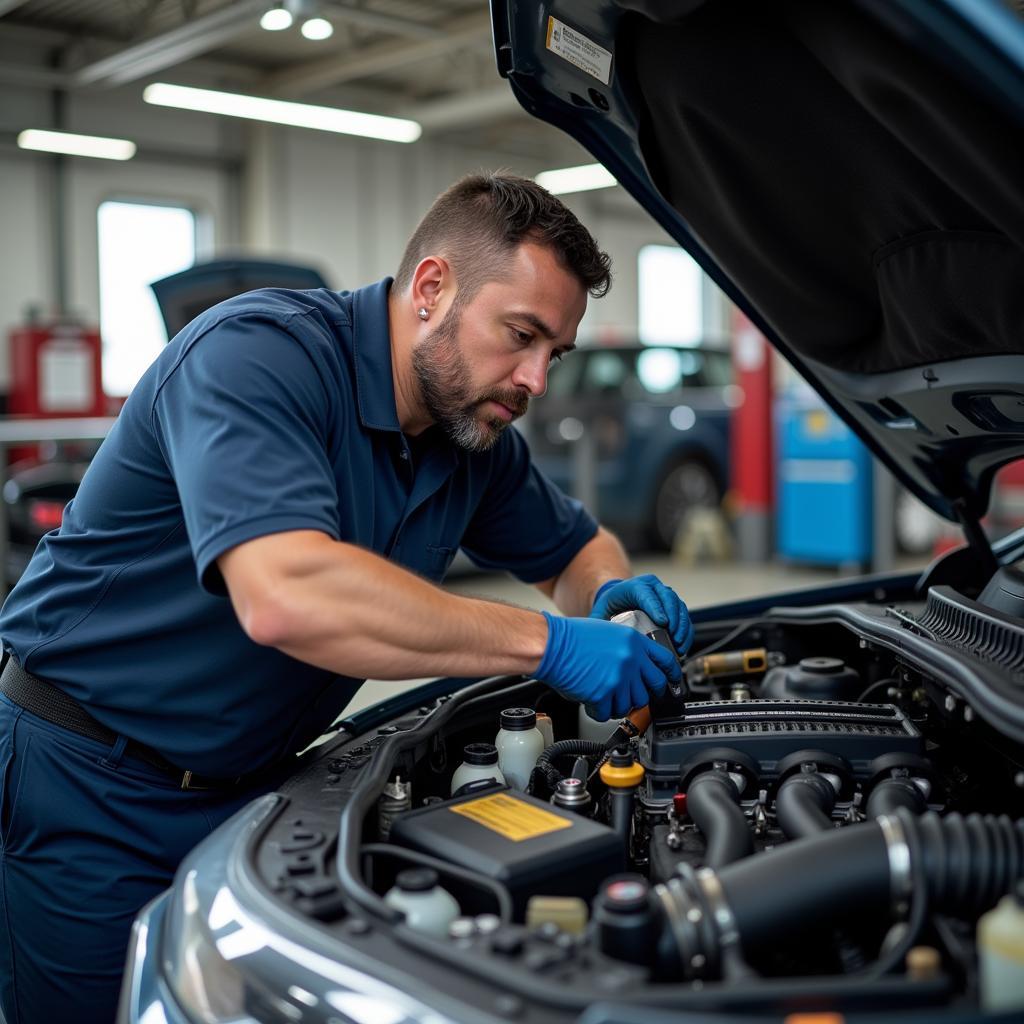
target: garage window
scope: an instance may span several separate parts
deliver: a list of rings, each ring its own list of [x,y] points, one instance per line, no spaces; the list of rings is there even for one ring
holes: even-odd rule
[[[192,210],[178,206],[109,201],[101,204],[98,211],[100,326],[103,343],[103,382],[106,393],[113,396],[126,396],[166,342],[166,333],[149,283],[188,268],[194,263],[196,246],[196,217]]]
[[[638,259],[639,329],[641,341],[647,344],[690,346],[699,343],[703,333],[702,270],[690,255],[677,246],[647,245],[640,249]]]

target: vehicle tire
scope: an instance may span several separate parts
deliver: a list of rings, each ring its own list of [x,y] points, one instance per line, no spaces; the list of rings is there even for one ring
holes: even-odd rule
[[[720,489],[714,475],[705,463],[695,458],[688,458],[672,464],[662,478],[657,488],[649,520],[649,540],[656,549],[665,551],[671,550],[682,519],[688,510],[695,507],[717,507],[721,499]]]

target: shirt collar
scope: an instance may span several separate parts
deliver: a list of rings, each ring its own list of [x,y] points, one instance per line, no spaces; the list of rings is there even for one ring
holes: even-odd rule
[[[365,428],[401,433],[395,400],[391,352],[388,297],[393,278],[388,278],[352,292],[353,347],[358,408],[362,424]],[[431,431],[431,440],[424,446],[424,450],[437,452],[435,469],[437,476],[430,474],[429,487],[436,489],[438,482],[454,470],[458,457],[456,447],[436,431]]]
[[[390,338],[388,296],[393,279],[389,277],[353,292],[353,345],[357,399],[361,423],[367,428],[399,432],[400,428],[395,401]]]

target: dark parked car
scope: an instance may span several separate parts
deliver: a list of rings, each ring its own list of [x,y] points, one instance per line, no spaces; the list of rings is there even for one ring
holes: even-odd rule
[[[662,0],[493,0],[498,67],[526,109],[572,133],[706,269],[909,490],[963,531],[967,544],[920,573],[881,576],[700,610],[685,692],[651,706],[651,724],[608,758],[602,741],[579,742],[577,710],[531,679],[440,680],[353,717],[280,788],[242,811],[190,854],[171,889],[140,914],[124,981],[123,1021],[571,1022],[609,1024],[833,1020],[907,1022],[1019,1021],[1024,1011],[1020,909],[1008,895],[1024,876],[1024,571],[1024,531],[990,545],[979,526],[996,468],[1024,455],[1024,139],[1024,23],[1002,2]],[[534,769],[529,794],[481,780],[453,798],[450,780],[467,744],[493,741],[501,709],[527,706],[551,715],[556,741]],[[439,878],[460,913],[445,929],[452,903],[435,889]]]
[[[13,587],[24,571],[40,539],[50,531],[60,527],[65,506],[74,497],[89,462],[84,458],[59,458],[51,461],[36,463],[16,463],[9,468],[2,496],[7,508],[8,530],[7,563],[4,568],[6,584]]]
[[[538,464],[559,486],[570,492],[578,488],[582,459],[591,458],[594,481],[593,503],[603,521],[630,538],[642,539],[658,549],[670,548],[686,510],[693,507],[717,506],[728,484],[730,402],[735,402],[730,355],[726,349],[708,347],[680,348],[633,343],[581,348],[550,371],[547,396],[532,406],[527,423],[531,450]]]

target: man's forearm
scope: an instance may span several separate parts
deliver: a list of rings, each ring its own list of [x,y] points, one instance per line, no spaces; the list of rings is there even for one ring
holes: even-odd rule
[[[596,592],[608,579],[629,577],[632,571],[625,551],[618,539],[602,526],[595,537],[582,548],[559,576],[548,582],[547,586],[542,588],[564,614],[572,616],[586,616],[590,612]]]
[[[534,672],[540,663],[547,639],[547,624],[538,612],[498,603],[452,595],[369,551],[305,531],[249,542],[242,561],[231,551],[220,562],[240,623],[254,641],[277,648],[298,659],[344,675],[389,679],[439,675],[467,676]]]

